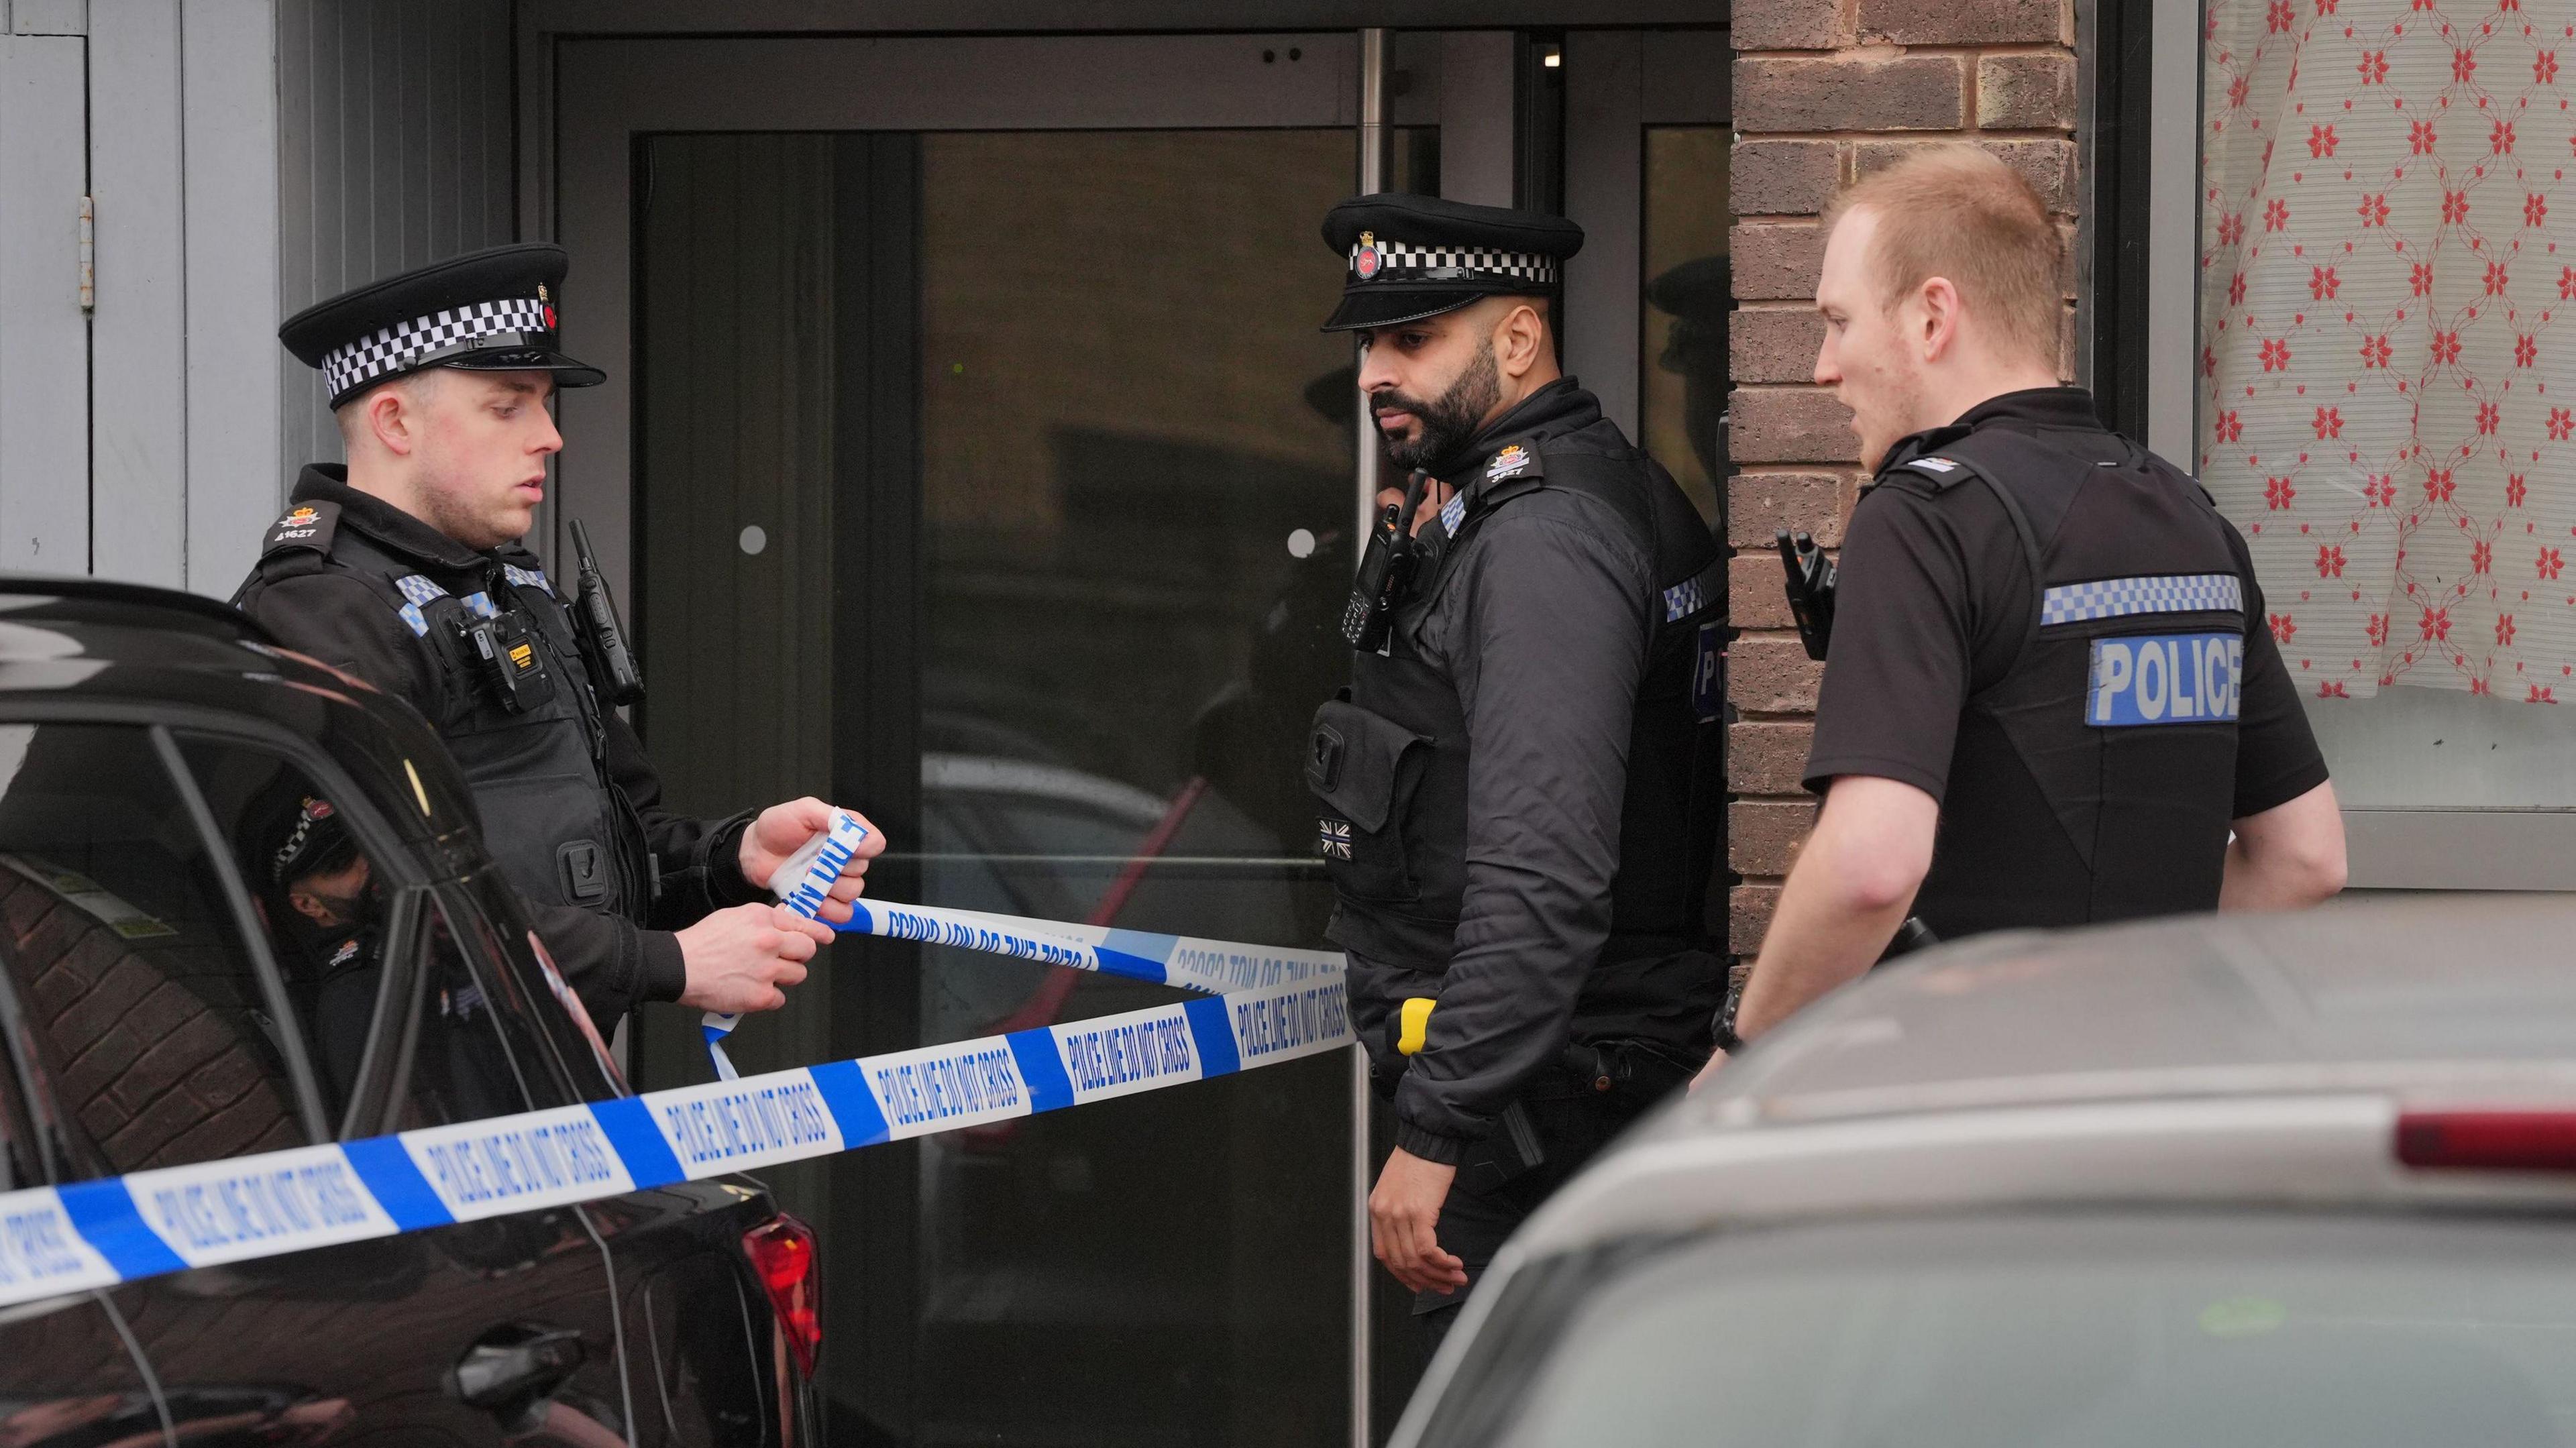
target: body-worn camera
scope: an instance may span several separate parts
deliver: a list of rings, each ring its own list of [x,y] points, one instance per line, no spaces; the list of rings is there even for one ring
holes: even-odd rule
[[[1835,593],[1838,580],[1836,567],[1807,532],[1781,529],[1775,531],[1775,543],[1784,564],[1788,599],[1802,644],[1810,659],[1822,661],[1826,659],[1833,622]]]
[[[1402,501],[1382,508],[1369,540],[1342,621],[1343,636],[1354,649],[1373,653],[1384,647],[1393,614],[1407,594],[1419,563],[1419,552],[1409,524],[1420,503],[1428,476],[1418,471],[1411,476]]]
[[[492,617],[470,617],[460,626],[472,660],[495,689],[500,702],[510,713],[524,713],[543,706],[552,699],[554,685],[527,621],[515,612],[504,612]]]

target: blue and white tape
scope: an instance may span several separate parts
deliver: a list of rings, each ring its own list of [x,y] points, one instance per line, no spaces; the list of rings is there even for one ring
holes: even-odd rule
[[[577,1204],[682,1180],[711,1177],[1206,1079],[1337,1049],[1352,1040],[1339,968],[1292,980],[1106,1017],[630,1097],[80,1183],[0,1194],[0,1307],[206,1265],[249,1260],[551,1206]],[[1317,955],[1224,944],[1245,960]],[[1088,928],[1016,921],[1079,934]]]
[[[835,927],[839,931],[959,947],[1215,993],[1307,980],[1342,971],[1342,956],[1336,952],[1291,949],[1040,920],[963,910],[861,899],[855,903],[852,921]]]
[[[772,893],[791,910],[809,919],[816,919],[843,867],[848,864],[869,832],[855,817],[844,811],[835,811],[829,826],[781,864],[767,883]],[[702,1016],[702,1035],[715,1071],[722,1081],[740,1079],[723,1046],[723,1040],[740,1022],[741,1014],[709,1011]]]

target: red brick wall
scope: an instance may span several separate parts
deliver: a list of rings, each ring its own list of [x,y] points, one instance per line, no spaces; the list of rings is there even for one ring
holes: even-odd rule
[[[2076,85],[2073,0],[1735,0],[1734,15],[1733,287],[1740,304],[1732,330],[1732,457],[1742,472],[1729,483],[1729,540],[1742,552],[1732,565],[1731,619],[1742,632],[1731,653],[1731,696],[1740,714],[1729,739],[1731,865],[1745,878],[1730,903],[1731,946],[1748,957],[1757,952],[1781,883],[1814,811],[1799,785],[1822,667],[1807,660],[1791,628],[1772,540],[1775,527],[1805,528],[1832,549],[1863,479],[1846,409],[1809,381],[1821,330],[1811,304],[1824,240],[1815,219],[1836,188],[1926,143],[1967,139],[1992,149],[2029,178],[2073,227]]]

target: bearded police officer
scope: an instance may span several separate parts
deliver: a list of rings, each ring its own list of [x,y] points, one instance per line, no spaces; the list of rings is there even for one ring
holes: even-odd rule
[[[810,797],[713,822],[682,817],[662,807],[660,781],[614,705],[636,680],[610,628],[582,627],[523,540],[545,491],[548,458],[562,447],[548,407],[553,388],[596,385],[603,374],[554,350],[564,252],[552,246],[519,244],[455,258],[365,286],[296,314],[279,331],[286,348],[322,373],[347,446],[348,466],[307,466],[235,602],[289,644],[414,704],[450,747],[474,792],[487,848],[534,909],[539,934],[598,1025],[608,1030],[639,1001],[664,1000],[727,1013],[777,1008],[829,928],[768,902],[761,887],[788,856],[829,825],[829,807]],[[872,830],[824,912],[843,921],[882,838]]]
[[[1938,149],[1865,180],[1836,202],[1817,298],[1826,329],[1814,376],[1848,405],[1876,481],[1855,510],[1844,543],[1807,785],[1825,796],[1819,819],[1787,882],[1749,984],[1718,1035],[1749,1039],[1877,960],[1910,908],[1942,940],[1999,928],[2067,926],[2176,912],[2309,905],[2342,887],[2344,835],[2326,768],[2274,643],[2245,541],[2185,472],[2099,426],[2088,394],[2058,385],[2060,234],[2032,188],[1997,159],[1969,147]]]
[[[1390,492],[1345,623],[1355,647],[1351,689],[1319,710],[1306,767],[1337,899],[1329,935],[1348,952],[1355,1020],[1395,1114],[1395,1143],[1370,1201],[1375,1254],[1415,1295],[1434,1342],[1501,1241],[1557,1183],[1703,1059],[1723,976],[1702,921],[1720,795],[1716,671],[1721,562],[1710,531],[1662,467],[1640,453],[1558,364],[1552,326],[1560,271],[1583,235],[1561,217],[1377,194],[1341,203],[1322,228],[1349,277],[1328,330],[1359,331],[1365,348],[1357,383],[1390,457],[1411,475]]]

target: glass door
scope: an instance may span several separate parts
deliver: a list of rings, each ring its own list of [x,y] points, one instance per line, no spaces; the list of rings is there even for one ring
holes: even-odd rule
[[[622,187],[566,181],[568,218],[623,201],[626,265],[599,269],[572,224],[576,278],[623,271],[627,386],[567,401],[563,494],[597,532],[621,532],[649,696],[636,715],[675,804],[711,813],[813,791],[868,809],[895,844],[870,877],[883,897],[1160,931],[1317,946],[1329,900],[1297,771],[1312,709],[1347,677],[1334,626],[1351,567],[1353,396],[1347,339],[1318,332],[1342,282],[1315,229],[1350,186],[1355,144],[1339,96],[1289,67],[1348,64],[1346,36],[1222,42],[1253,85],[1163,123],[1076,129],[1123,104],[1068,98],[1064,124],[789,126],[798,108],[736,91],[728,125],[652,124],[685,67],[630,67]],[[822,1236],[826,1281],[824,1377],[832,1442],[1310,1444],[1349,1435],[1350,1068],[1337,1056],[760,1174]],[[745,1022],[730,1053],[749,1072],[1094,1016],[1175,998],[1167,989],[942,949],[845,938],[785,1011]],[[634,1073],[645,1087],[707,1078],[692,1018],[646,1011]],[[622,410],[633,482],[616,509],[596,480]],[[1400,186],[1435,187],[1436,131],[1398,146]],[[957,84],[1003,85],[1015,42],[951,42],[998,58],[955,70]],[[1209,84],[1209,41],[1133,41]],[[608,301],[567,288],[567,317],[602,317]],[[964,120],[951,96],[924,119]]]

